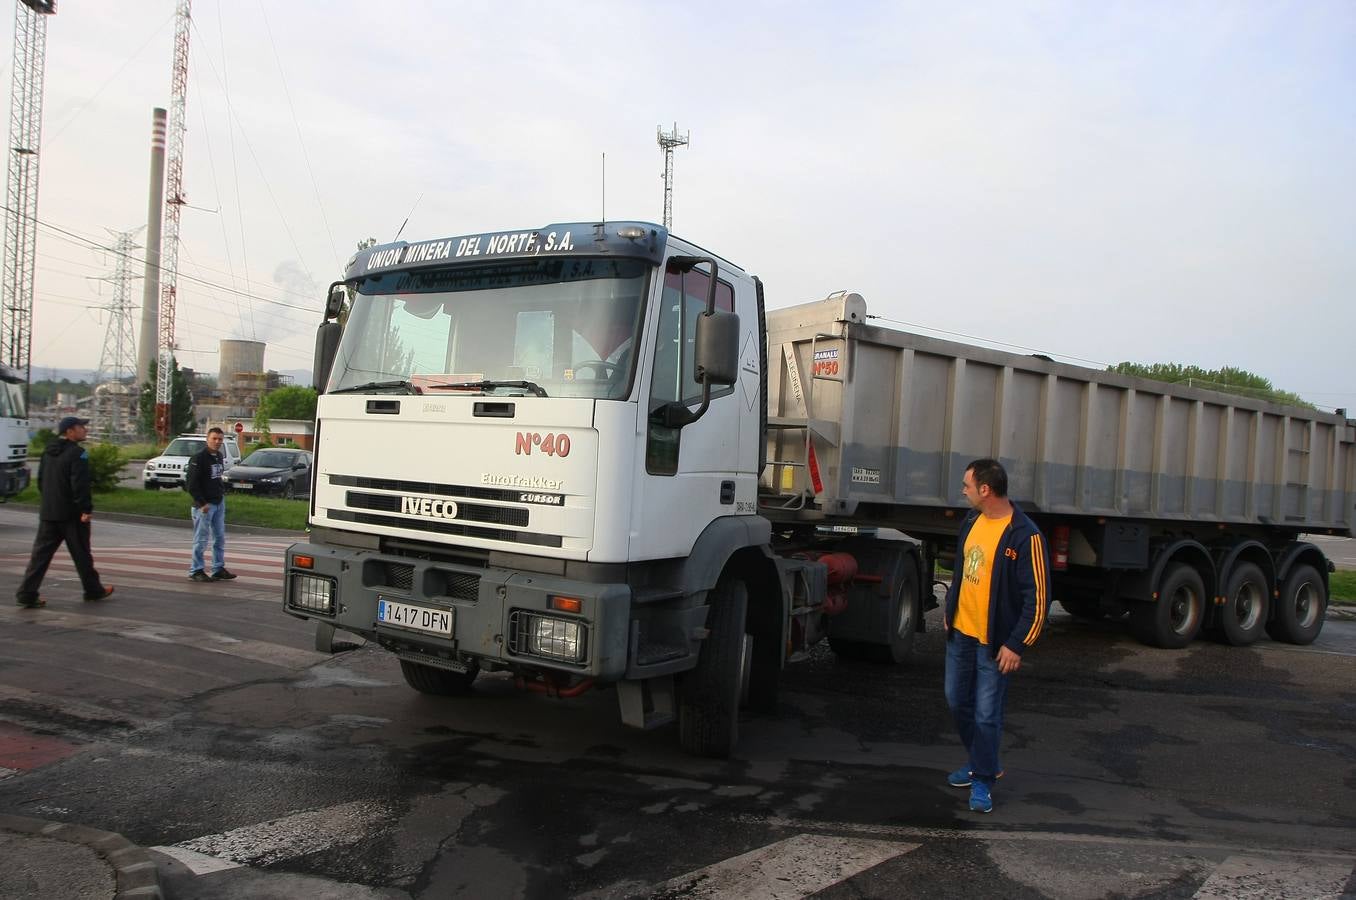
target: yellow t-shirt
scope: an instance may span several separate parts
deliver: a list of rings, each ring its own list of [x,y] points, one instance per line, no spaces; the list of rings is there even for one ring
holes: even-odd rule
[[[1010,513],[1002,518],[990,518],[981,514],[976,520],[966,538],[963,557],[959,564],[963,565],[958,604],[953,626],[958,631],[974,638],[987,645],[993,563],[999,541],[1012,518]]]

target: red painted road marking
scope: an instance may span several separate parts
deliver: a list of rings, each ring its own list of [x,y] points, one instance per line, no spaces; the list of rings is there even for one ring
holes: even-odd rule
[[[0,722],[0,767],[23,771],[27,771],[62,760],[79,752],[79,747],[69,742],[45,735],[37,734],[8,723]]]

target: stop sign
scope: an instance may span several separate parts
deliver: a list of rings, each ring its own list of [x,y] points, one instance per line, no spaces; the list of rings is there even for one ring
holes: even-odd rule
[[[243,423],[237,422],[234,427],[234,431],[238,434],[243,433],[244,429]]]

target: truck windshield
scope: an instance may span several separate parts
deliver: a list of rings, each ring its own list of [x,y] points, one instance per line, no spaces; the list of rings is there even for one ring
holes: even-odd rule
[[[11,418],[25,418],[26,415],[23,390],[25,385],[6,381],[0,381],[0,417]]]
[[[651,265],[624,259],[552,258],[430,271],[383,273],[357,283],[327,390],[359,389],[367,384],[409,380],[411,389],[448,394],[456,384],[470,390],[602,399],[623,399],[629,387]]]

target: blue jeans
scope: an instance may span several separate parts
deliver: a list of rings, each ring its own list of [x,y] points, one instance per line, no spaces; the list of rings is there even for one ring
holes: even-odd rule
[[[1001,674],[988,646],[971,637],[952,629],[947,642],[945,665],[945,694],[961,739],[969,754],[969,769],[974,780],[991,786],[1000,770],[999,754],[1006,694],[1009,676]]]
[[[206,513],[196,507],[192,508],[194,527],[191,574],[204,569],[204,552],[210,535],[213,542],[213,550],[214,566],[208,574],[212,574],[223,569],[225,565],[225,499],[210,505]]]

